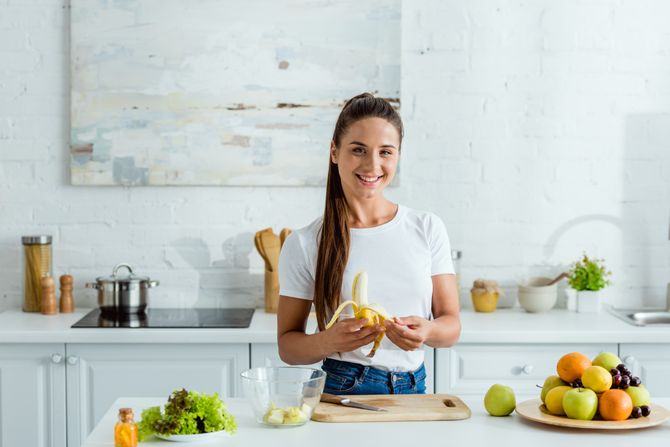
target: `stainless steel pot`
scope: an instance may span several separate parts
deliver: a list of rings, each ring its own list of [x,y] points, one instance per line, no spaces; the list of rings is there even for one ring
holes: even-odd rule
[[[113,272],[111,276],[96,278],[96,283],[86,283],[86,288],[98,289],[98,305],[103,313],[111,313],[132,314],[143,313],[147,305],[148,289],[158,286],[159,282],[148,277],[135,275],[130,265],[125,263],[120,263],[114,267]],[[126,276],[117,276],[118,270],[124,266],[129,272]]]

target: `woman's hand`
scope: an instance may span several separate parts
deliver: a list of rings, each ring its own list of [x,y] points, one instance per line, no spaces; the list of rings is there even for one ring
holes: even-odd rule
[[[385,329],[378,324],[368,327],[362,327],[368,323],[366,319],[349,318],[339,321],[330,328],[323,332],[326,348],[327,355],[337,352],[348,352],[353,351],[374,341],[378,334]]]
[[[410,316],[399,318],[394,316],[393,320],[385,320],[386,336],[397,346],[406,351],[413,351],[421,348],[428,338],[430,330],[431,322],[423,318],[416,316]]]

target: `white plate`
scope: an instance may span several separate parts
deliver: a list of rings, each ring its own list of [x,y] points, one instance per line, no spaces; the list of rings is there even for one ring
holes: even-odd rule
[[[231,436],[228,432],[222,430],[222,431],[211,432],[207,433],[186,435],[173,435],[169,436],[167,435],[155,434],[155,436],[161,439],[169,441],[178,442],[209,442],[222,439]]]

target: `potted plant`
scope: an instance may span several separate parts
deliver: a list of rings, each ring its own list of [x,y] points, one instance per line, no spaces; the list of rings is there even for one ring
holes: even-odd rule
[[[576,308],[577,312],[599,312],[601,307],[601,300],[600,291],[610,284],[609,277],[612,273],[606,269],[603,259],[593,259],[584,254],[582,259],[572,264],[568,276],[569,286],[576,291]]]

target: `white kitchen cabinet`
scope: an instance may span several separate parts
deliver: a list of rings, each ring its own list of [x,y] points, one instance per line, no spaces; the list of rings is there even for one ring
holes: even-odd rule
[[[68,447],[78,447],[115,400],[120,397],[167,397],[173,390],[183,388],[209,393],[217,392],[221,397],[236,397],[239,393],[239,374],[249,367],[249,344],[67,344],[66,349],[67,375],[67,403]]]
[[[652,397],[670,397],[670,344],[621,344],[619,353],[621,358],[635,376],[639,376],[642,382],[648,389]]]
[[[66,447],[66,429],[65,368],[64,364],[65,354],[65,344],[0,344],[0,447],[28,446],[43,447]]]
[[[536,385],[541,386],[547,376],[556,374],[556,362],[566,353],[578,351],[592,358],[602,351],[618,352],[618,344],[585,344],[581,345],[569,344],[459,344],[451,348],[436,350],[436,369],[437,373],[435,378],[436,392],[463,395],[475,394],[483,395],[493,383],[500,383],[512,387],[517,394],[528,395],[540,393]]]
[[[287,366],[279,357],[277,344],[273,343],[255,343],[251,345],[251,367],[276,366]],[[424,360],[426,371],[426,393],[434,393],[434,383],[433,379],[434,373],[434,349],[429,347],[425,347],[425,360]],[[321,362],[306,366],[320,369]]]

